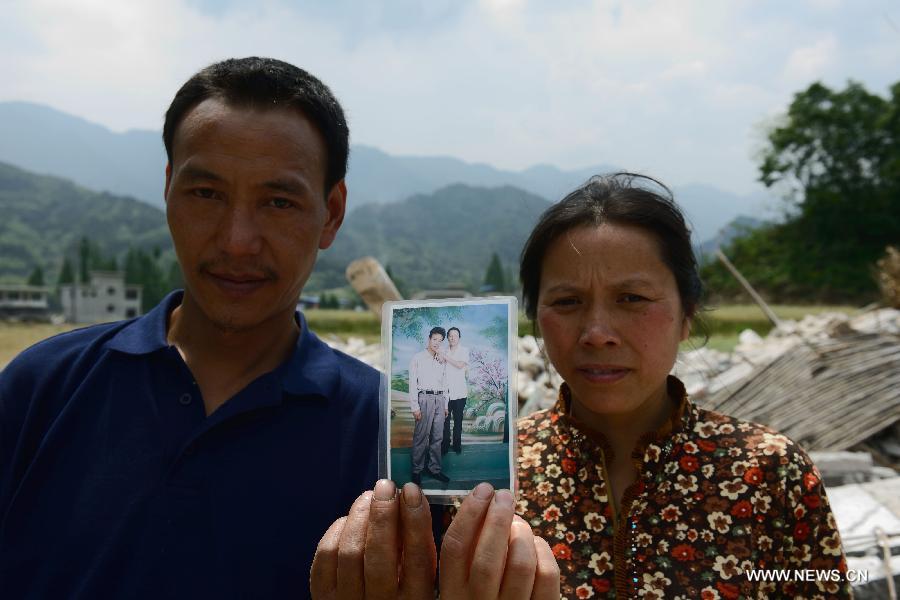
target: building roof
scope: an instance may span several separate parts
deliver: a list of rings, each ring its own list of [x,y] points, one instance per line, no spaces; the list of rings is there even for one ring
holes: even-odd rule
[[[864,441],[900,421],[900,336],[889,333],[852,333],[825,339],[810,339],[757,368],[739,383],[697,400],[698,404],[723,413],[770,426],[789,436],[808,450],[842,450]]]

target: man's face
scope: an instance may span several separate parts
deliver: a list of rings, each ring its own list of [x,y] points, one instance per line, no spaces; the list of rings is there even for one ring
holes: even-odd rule
[[[451,347],[456,347],[459,342],[460,336],[459,332],[456,330],[451,330],[448,334],[448,342]]]
[[[445,337],[438,333],[435,333],[430,336],[428,341],[427,348],[433,353],[437,353],[440,349],[440,347]]]
[[[342,181],[330,190],[324,190],[327,155],[324,142],[315,126],[297,110],[277,108],[263,111],[233,107],[213,97],[200,103],[186,115],[177,129],[173,142],[173,160],[166,170],[167,220],[184,274],[186,293],[212,323],[225,330],[244,330],[293,313],[301,291],[315,263],[317,251],[330,246],[343,219],[347,192]]]

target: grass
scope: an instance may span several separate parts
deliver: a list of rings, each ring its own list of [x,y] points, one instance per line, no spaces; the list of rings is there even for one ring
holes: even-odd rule
[[[80,325],[65,324],[55,325],[47,323],[12,323],[0,321],[0,369],[4,366],[23,350],[42,340],[64,332],[80,327]]]
[[[736,346],[739,332],[749,328],[764,336],[771,330],[772,326],[758,306],[752,305],[728,305],[710,308],[702,314],[709,336],[706,347],[729,352]],[[373,313],[326,309],[313,309],[304,312],[311,329],[320,335],[333,334],[343,338],[360,337],[368,343],[374,343],[380,341],[381,325]],[[0,368],[23,349],[47,337],[76,328],[75,325],[28,324],[0,322]],[[775,314],[783,319],[800,320],[804,315],[836,311],[854,315],[860,310],[853,306],[802,305],[771,305]],[[519,314],[519,334],[523,335],[533,333],[531,324],[524,314]],[[696,336],[685,342],[681,348],[687,350],[703,346],[703,336]]]

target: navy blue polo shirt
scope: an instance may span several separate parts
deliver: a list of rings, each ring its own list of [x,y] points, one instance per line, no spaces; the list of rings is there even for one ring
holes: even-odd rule
[[[277,369],[260,377],[207,417],[199,390],[177,350],[166,342],[167,315],[181,302],[177,291],[143,317],[130,321],[94,326],[56,336],[21,353],[0,375],[0,598],[308,598],[309,571],[316,544],[329,525],[347,512],[354,499],[377,479],[378,399],[379,375],[374,369],[322,343],[298,314],[302,332],[291,357]]]

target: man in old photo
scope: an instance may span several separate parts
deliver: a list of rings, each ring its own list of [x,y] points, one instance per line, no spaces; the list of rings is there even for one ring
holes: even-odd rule
[[[420,485],[423,472],[444,483],[449,482],[449,478],[442,472],[441,450],[444,428],[444,423],[448,413],[448,396],[446,386],[445,362],[441,349],[446,333],[442,327],[434,327],[429,332],[425,349],[415,354],[410,361],[409,374],[409,402],[415,420],[412,453],[412,482]]]

